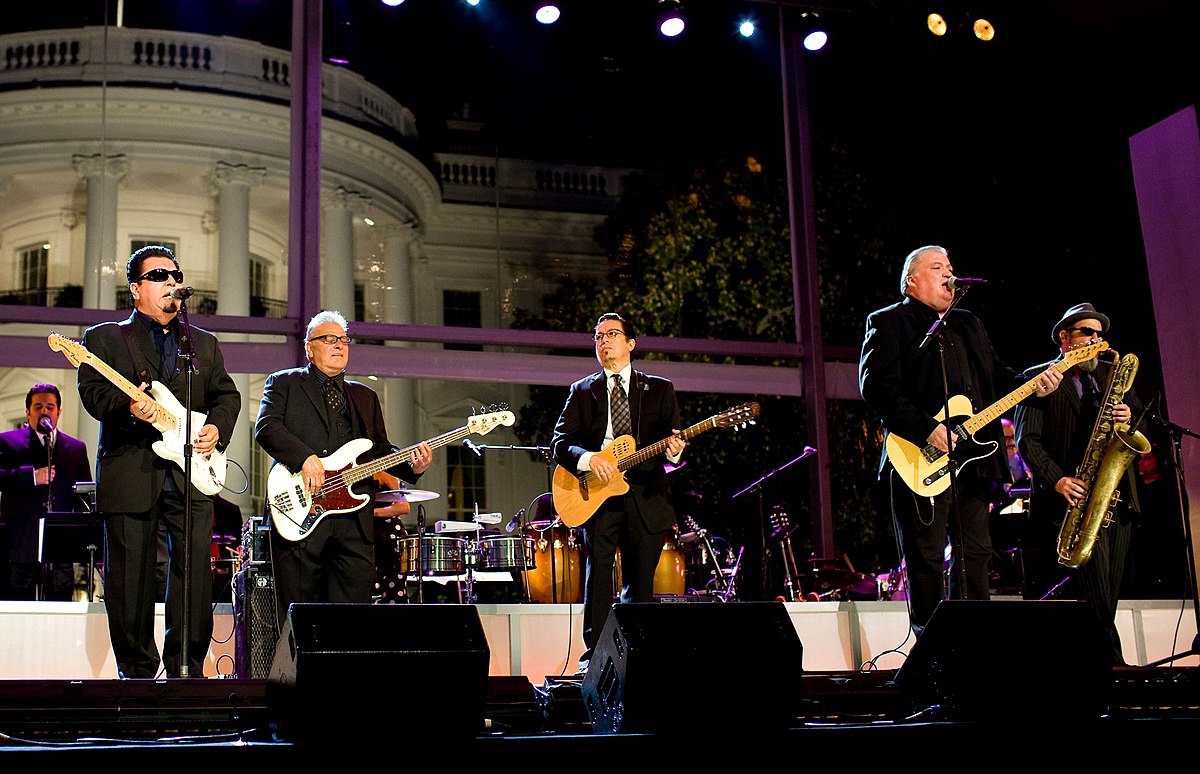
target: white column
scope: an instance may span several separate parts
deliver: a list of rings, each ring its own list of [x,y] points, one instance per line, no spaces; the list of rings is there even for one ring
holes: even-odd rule
[[[262,183],[265,178],[266,169],[218,162],[209,178],[218,194],[218,250],[219,260],[218,283],[218,315],[248,316],[250,311],[249,195],[251,187]],[[253,424],[259,407],[250,397],[249,374],[239,373],[231,375],[242,398],[242,407],[237,425],[226,449],[227,458],[236,461],[248,477],[251,466]],[[251,493],[248,488],[244,493],[225,491],[221,496],[240,507],[244,520],[253,514]],[[233,465],[225,482],[236,490],[245,482]],[[246,334],[222,333],[219,337],[224,341],[246,341]]]
[[[370,198],[340,187],[333,194],[331,204],[325,209],[325,245],[322,272],[324,283],[322,308],[340,311],[348,320],[354,319],[355,308],[354,301],[354,252],[353,219],[365,213]]]
[[[383,290],[384,306],[384,321],[395,323],[414,323],[414,296],[412,266],[412,254],[417,242],[417,230],[411,222],[388,227],[385,236],[384,247],[385,277]],[[414,380],[391,378],[385,380],[385,412],[391,440],[402,447],[425,439],[416,437],[420,427]],[[410,342],[392,342],[398,349],[412,346]]]
[[[209,178],[218,193],[219,228],[218,237],[219,273],[218,286],[219,299],[218,314],[236,316],[249,314],[250,269],[249,234],[249,196],[251,187],[262,183],[267,171],[262,168],[218,162]]]
[[[118,264],[116,257],[117,195],[119,183],[128,170],[128,160],[123,154],[103,158],[99,154],[90,156],[76,155],[71,159],[76,172],[86,182],[87,190],[83,308],[116,309],[114,288],[125,285],[124,262]]]

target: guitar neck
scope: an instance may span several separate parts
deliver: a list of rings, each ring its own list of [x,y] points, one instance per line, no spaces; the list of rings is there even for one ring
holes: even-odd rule
[[[618,462],[618,469],[624,471],[636,466],[666,450],[668,439],[663,439],[639,450]],[[697,435],[712,429],[717,426],[717,416],[713,416],[681,431],[680,435],[684,440],[688,440]]]
[[[139,401],[152,400],[151,397],[103,361],[92,355],[86,362],[98,371],[133,400]]]
[[[417,443],[364,464],[350,469],[343,474],[343,480],[350,485],[374,476],[374,475],[409,459],[413,451],[419,447],[421,443]],[[429,445],[433,450],[467,437],[471,433],[467,425],[423,442]]]
[[[1002,398],[987,408],[971,417],[963,423],[962,427],[972,435],[977,431],[1012,408],[1021,401],[1036,392],[1037,382],[1042,374],[1038,375]],[[1052,368],[1060,373],[1065,373],[1073,364],[1068,360],[1064,359],[1055,363]]]

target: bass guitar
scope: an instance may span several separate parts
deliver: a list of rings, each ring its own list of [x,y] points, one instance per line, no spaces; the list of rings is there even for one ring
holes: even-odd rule
[[[419,443],[362,464],[356,460],[375,445],[369,438],[359,438],[348,442],[331,454],[319,459],[326,472],[324,482],[315,495],[308,491],[302,471],[294,473],[282,464],[275,464],[267,476],[267,501],[272,510],[272,521],[279,535],[288,540],[297,541],[307,537],[326,516],[355,511],[368,502],[369,496],[352,491],[353,484],[372,478],[378,473],[408,460]],[[516,417],[509,410],[469,417],[467,425],[423,442],[435,449],[461,440],[472,434],[485,435],[497,426],[513,426]]]
[[[950,485],[950,465],[954,463],[956,474],[965,464],[987,457],[1000,446],[996,441],[980,442],[975,441],[974,434],[1018,403],[1036,392],[1039,375],[973,416],[970,399],[962,395],[952,396],[949,401],[951,420],[946,423],[955,437],[954,452],[949,454],[928,443],[920,447],[893,433],[888,434],[885,444],[887,457],[899,475],[910,488],[920,496],[931,497],[944,492]],[[1107,342],[1097,341],[1093,343],[1080,345],[1068,351],[1051,368],[1063,374],[1074,365],[1091,359],[1109,347]],[[946,409],[944,408],[934,417],[940,422],[945,420]]]
[[[63,353],[76,368],[84,363],[89,364],[134,401],[150,400],[157,405],[156,419],[152,424],[162,435],[162,440],[152,443],[152,449],[157,455],[172,462],[184,471],[184,453],[187,411],[166,386],[156,381],[152,382],[147,391],[143,391],[88,350],[80,343],[52,332],[48,338],[50,349]],[[223,487],[228,465],[224,453],[215,449],[207,455],[191,455],[191,483],[199,491],[207,495],[216,495]],[[206,415],[191,411],[193,438],[207,422]]]
[[[606,483],[589,471],[580,475],[557,465],[552,482],[552,496],[554,507],[560,518],[570,528],[578,527],[588,521],[604,501],[611,497],[625,494],[630,490],[623,473],[666,450],[667,438],[636,451],[636,440],[630,435],[622,435],[597,454],[606,457],[617,466],[619,474]],[[733,427],[746,424],[758,415],[760,407],[756,401],[733,407],[681,431],[680,436],[685,440],[717,427]]]

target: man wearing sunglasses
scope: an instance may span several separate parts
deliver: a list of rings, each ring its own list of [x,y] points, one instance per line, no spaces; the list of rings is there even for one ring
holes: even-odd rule
[[[1087,600],[1111,649],[1114,663],[1124,663],[1115,617],[1132,527],[1132,513],[1139,509],[1133,465],[1127,469],[1118,488],[1122,495],[1111,523],[1101,530],[1088,562],[1073,571],[1058,564],[1057,549],[1059,530],[1069,508],[1085,499],[1089,485],[1075,475],[1084,460],[1113,366],[1110,349],[1103,360],[1097,357],[1074,366],[1064,376],[1062,388],[1044,400],[1017,406],[1014,418],[1019,451],[1032,473],[1030,516],[1022,546],[1022,561],[1025,571],[1023,596],[1028,599],[1059,598]],[[1086,302],[1069,308],[1052,328],[1051,338],[1062,353],[1100,339],[1109,329],[1111,319]],[[1142,405],[1131,388],[1112,409],[1112,421],[1127,424]],[[1028,369],[1027,374],[1046,368],[1047,363]]]
[[[334,310],[316,313],[305,329],[306,366],[279,371],[267,377],[255,429],[255,439],[268,455],[294,473],[302,472],[305,485],[313,495],[320,491],[328,475],[321,460],[335,454],[348,442],[366,437],[373,445],[358,461],[365,463],[399,451],[389,442],[378,394],[366,384],[345,378],[351,344],[344,316]],[[278,619],[282,626],[291,602],[371,603],[376,579],[373,501],[378,485],[373,477],[358,483],[352,493],[368,496],[357,510],[327,515],[299,540],[288,540],[272,529],[270,539]],[[415,483],[432,462],[432,448],[426,443],[418,444],[408,459],[387,471],[409,484]]]
[[[180,302],[175,296],[184,279],[172,250],[158,245],[142,247],[130,256],[126,269],[134,310],[126,320],[95,325],[84,332],[83,346],[127,381],[145,390],[153,381],[170,393],[155,400],[135,400],[95,367],[78,368],[78,387],[83,407],[100,422],[97,462],[97,504],[105,519],[105,601],[111,640],[119,674],[124,678],[154,678],[159,674],[160,656],[154,636],[158,532],[160,524],[166,529],[169,549],[165,640],[161,658],[168,677],[202,677],[213,630],[211,552],[214,500],[193,485],[187,493],[184,470],[152,449],[166,436],[153,424],[172,412],[168,398],[187,408],[185,360],[179,356],[183,332],[178,321]],[[188,328],[194,352],[190,410],[206,418],[200,426],[193,425],[193,464],[228,444],[241,408],[241,398],[226,368],[215,335],[193,326]],[[189,586],[187,664],[183,664],[183,583],[186,572]],[[190,564],[184,566],[185,533],[190,541]],[[175,424],[182,428],[187,416],[178,416]]]

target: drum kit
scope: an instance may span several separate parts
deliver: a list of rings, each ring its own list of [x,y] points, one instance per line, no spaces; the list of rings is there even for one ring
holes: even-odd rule
[[[388,527],[376,535],[392,549],[380,555],[379,592],[386,597],[407,597],[406,585],[413,582],[457,583],[459,601],[476,602],[474,583],[481,581],[512,581],[519,572],[527,603],[583,603],[586,557],[581,527],[571,528],[555,517],[524,521],[526,510],[522,509],[502,527],[500,513],[475,513],[470,520],[437,521],[429,531],[420,526],[416,535],[408,533],[398,519],[386,519]],[[715,595],[726,601],[733,597],[741,551],[733,552],[723,539],[710,535],[687,516],[689,531],[681,536],[677,527],[666,534],[654,578],[655,597],[682,597],[686,595]],[[436,492],[404,488],[379,492],[375,498],[376,506],[398,502],[418,503],[440,497]],[[621,556],[618,548],[614,570],[614,589],[621,587]],[[537,508],[536,515],[553,516],[549,508]],[[418,584],[418,602],[423,591]]]

